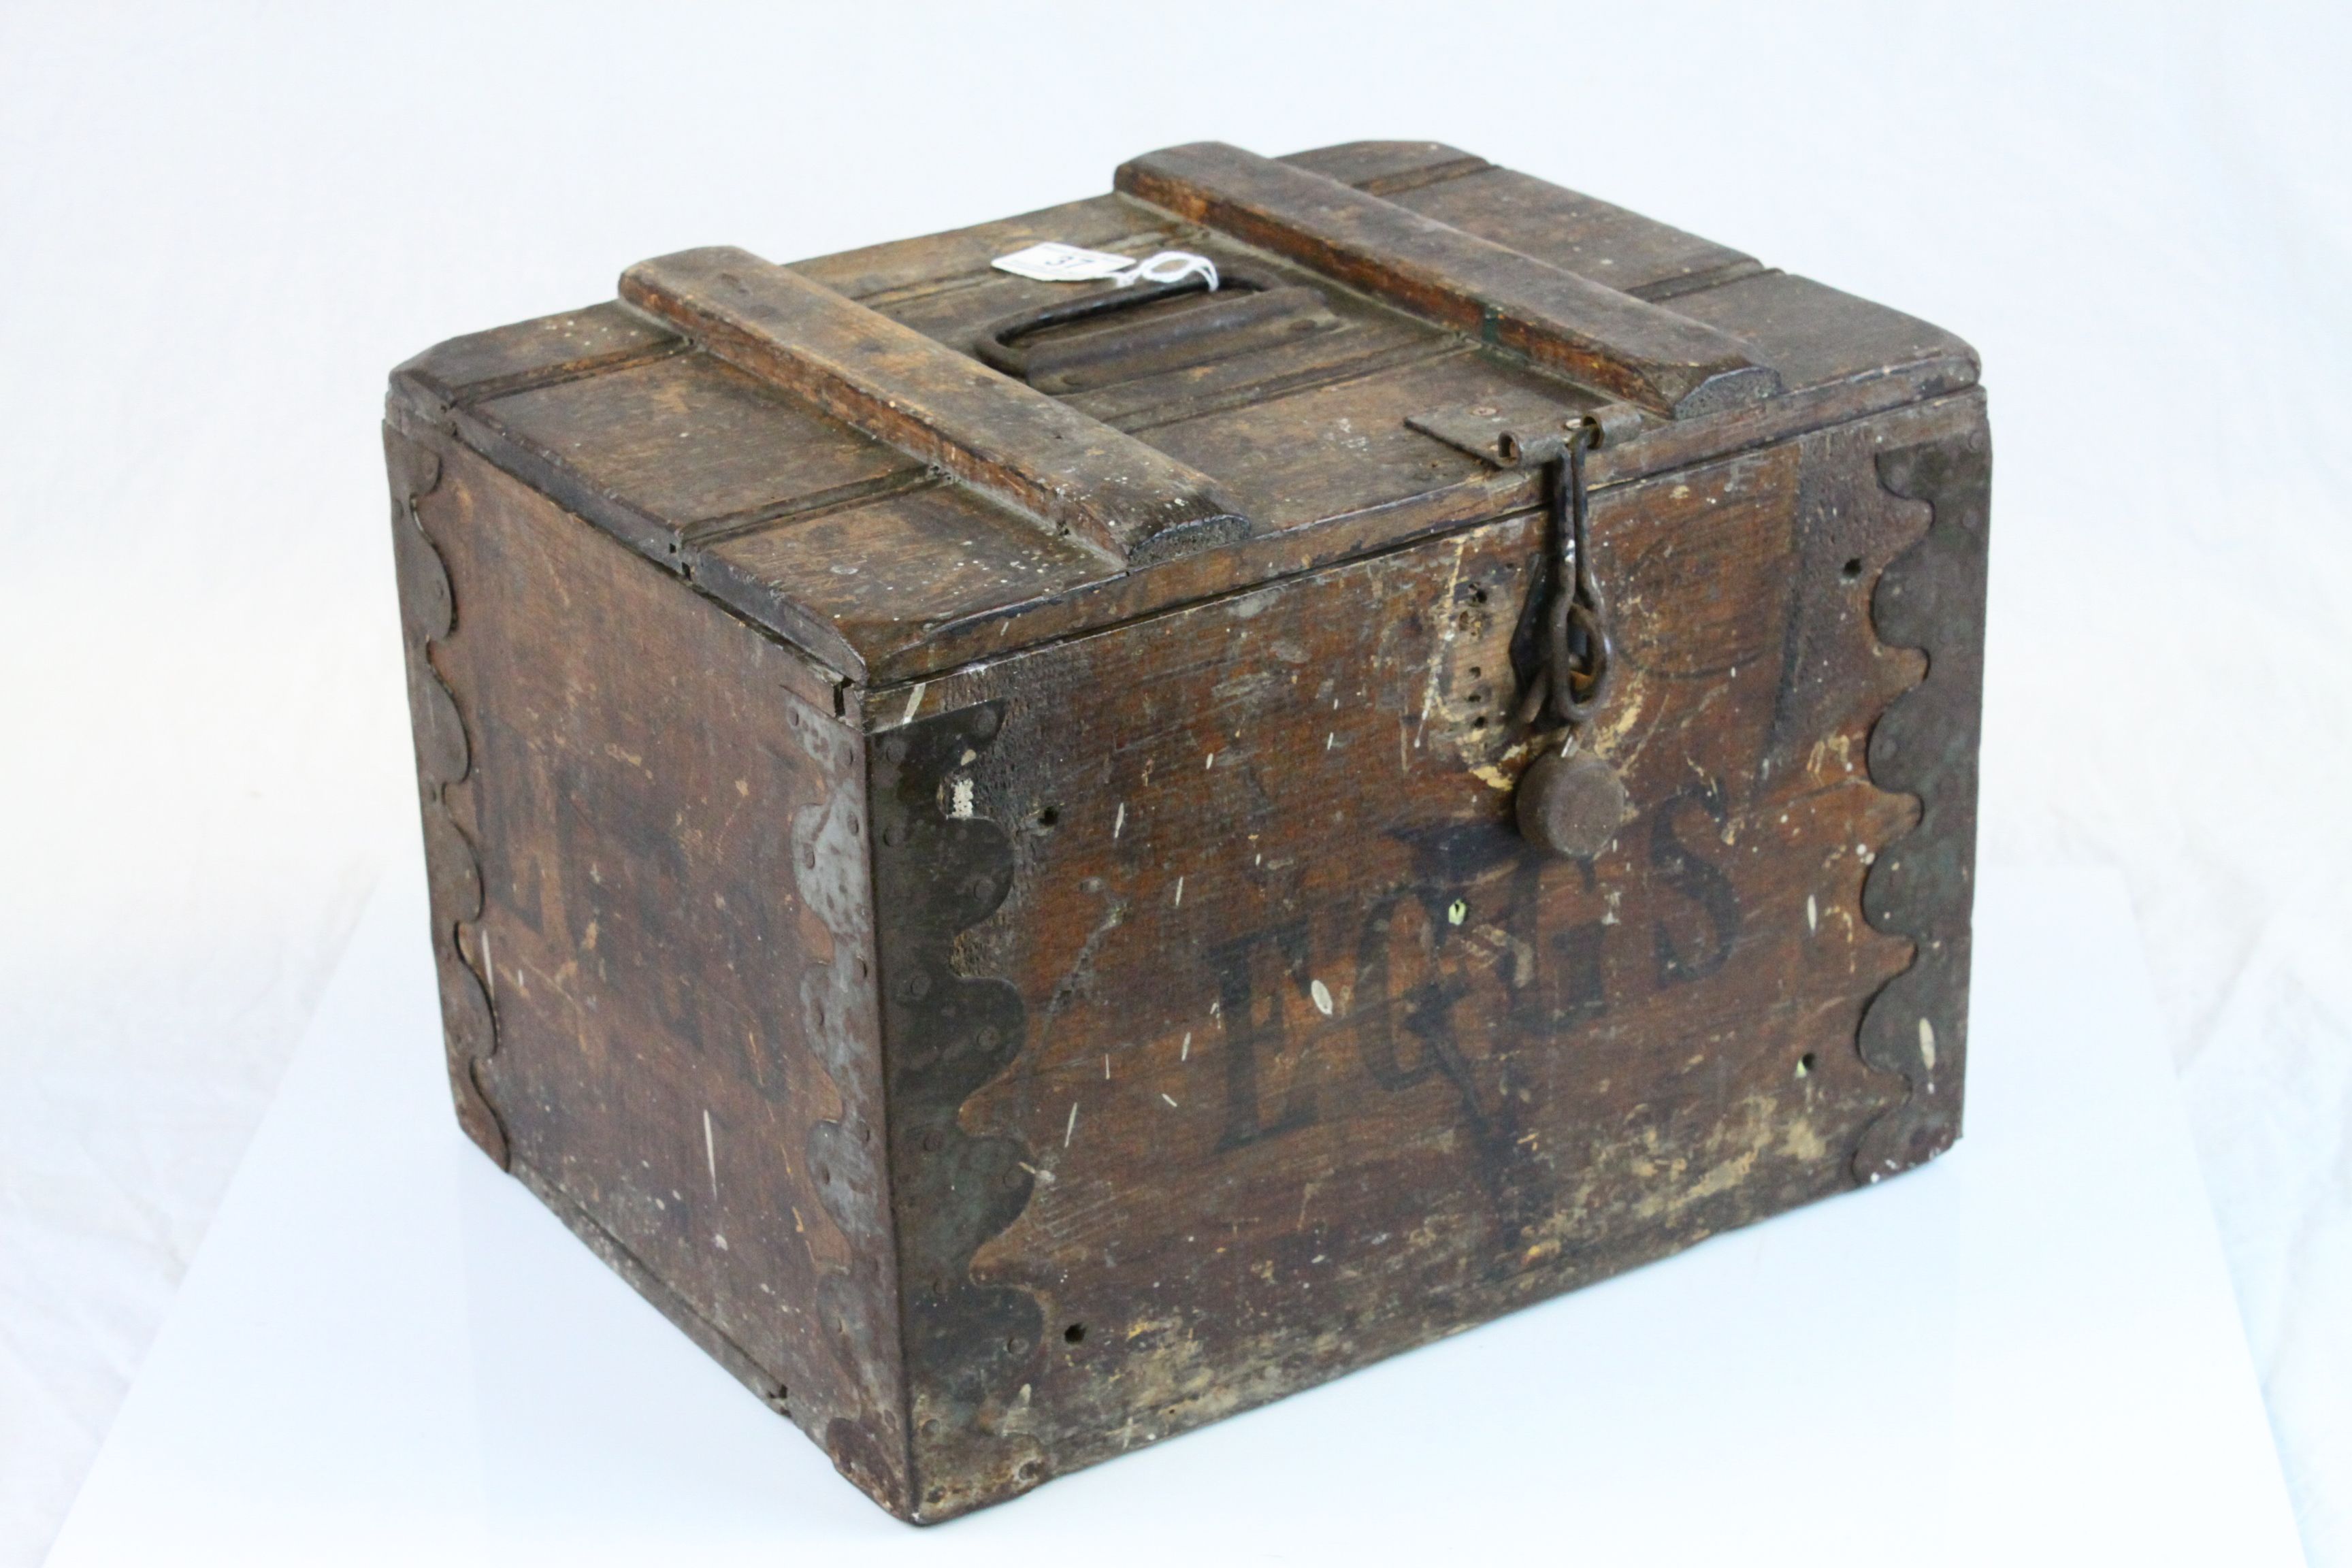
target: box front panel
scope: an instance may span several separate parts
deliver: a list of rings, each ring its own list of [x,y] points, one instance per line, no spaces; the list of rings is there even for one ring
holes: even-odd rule
[[[1872,1129],[1901,1122],[1902,1163],[1934,1153],[1956,1130],[1965,1001],[1965,869],[1973,805],[1975,619],[1949,633],[1967,778],[1943,774],[1942,854],[1961,863],[1956,932],[1947,897],[1919,1030],[1926,1067],[1856,1044],[1873,999],[1914,964],[1914,928],[1864,918],[1872,863],[1921,823],[1921,800],[1873,784],[1873,725],[1921,679],[1928,656],[1880,640],[1871,606],[1929,531],[1931,509],[1881,484],[1881,451],[1980,439],[1981,400],[1967,395],[1596,495],[1595,560],[1614,601],[1623,678],[1586,742],[1623,780],[1633,808],[1610,847],[1586,861],[1545,857],[1512,828],[1514,643],[1545,543],[1542,519],[1525,516],[869,699],[877,756],[882,941],[895,1198],[904,1243],[919,1510],[939,1518],[1853,1184]],[[940,998],[987,983],[992,1047],[973,1057]]]

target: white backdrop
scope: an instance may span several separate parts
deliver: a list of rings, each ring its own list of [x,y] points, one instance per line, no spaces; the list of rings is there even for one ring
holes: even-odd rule
[[[1953,6],[1192,4],[1178,6],[489,6],[129,8],[15,5],[0,12],[0,1564],[37,1563],[375,877],[415,837],[375,410],[386,368],[439,337],[605,298],[622,265],[685,246],[727,241],[781,260],[1024,210],[1101,190],[1123,156],[1211,137],[1274,153],[1361,137],[1433,137],[1639,209],[1954,329],[1983,352],[1998,451],[1983,826],[1989,861],[2114,863],[2128,877],[2312,1561],[2352,1566],[2352,19],[2326,5],[2074,7],[1999,0]]]

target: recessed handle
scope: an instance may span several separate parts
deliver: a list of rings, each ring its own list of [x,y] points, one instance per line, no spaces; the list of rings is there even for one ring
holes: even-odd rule
[[[972,347],[976,358],[1045,392],[1066,394],[1199,364],[1339,326],[1318,290],[1287,283],[1254,268],[1226,267],[1213,298],[1192,308],[1155,312],[1124,323],[1115,319],[1160,302],[1207,289],[1207,279],[1196,275],[1164,283],[1133,285],[1101,290],[1000,319],[980,329]],[[1101,325],[1031,343],[1034,334],[1089,321]]]

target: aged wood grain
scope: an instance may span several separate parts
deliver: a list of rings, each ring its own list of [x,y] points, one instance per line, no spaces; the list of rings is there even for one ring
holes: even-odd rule
[[[890,242],[792,263],[793,270],[836,292],[877,307],[894,298],[918,295],[941,284],[959,285],[975,277],[1003,278],[987,270],[991,259],[1048,239],[1087,247],[1127,251],[1166,236],[1163,219],[1108,195],[1059,205],[1025,215],[935,235]]]
[[[1742,253],[1603,201],[1512,171],[1442,143],[1368,142],[1286,155],[1279,161],[1318,173],[1553,265],[1647,300],[1665,299],[1754,271],[1760,265]]]
[[[1866,608],[1879,569],[1921,537],[1922,520],[1879,489],[1870,455],[1898,426],[1827,444],[1795,444],[1612,491],[1596,507],[1597,551],[1618,601],[1629,681],[1594,744],[1622,773],[1637,808],[1612,849],[1591,863],[1547,861],[1511,830],[1505,784],[1525,757],[1502,727],[1536,527],[1518,519],[931,682],[921,703],[950,716],[1001,703],[1003,731],[940,791],[1010,837],[1011,892],[958,942],[959,973],[1007,979],[1026,1007],[1027,1047],[963,1109],[971,1136],[1006,1140],[1034,1175],[1018,1217],[975,1252],[975,1280],[1034,1297],[1045,1331],[1017,1356],[989,1342],[996,1391],[914,1459],[924,1508],[952,1512],[1847,1185],[1864,1131],[1905,1097],[1855,1047],[1864,1005],[1912,955],[1859,917],[1867,864],[1917,820],[1914,802],[1874,788],[1863,763],[1874,721],[1921,673],[1918,655],[1878,642]],[[925,1152],[898,1141],[894,1186],[922,1191]],[[886,690],[866,710],[887,725],[904,706]],[[909,1322],[952,1309],[909,1295]]]
[[[1472,518],[1533,503],[1527,475],[1465,472],[1444,444],[1400,429],[1385,407],[1369,427],[1344,407],[1351,380],[1392,373],[1404,418],[1477,391],[1517,396],[1530,379],[1569,410],[1592,395],[1538,377],[1402,314],[1326,284],[1340,331],[1076,395],[1072,406],[1215,468],[1220,423],[1236,427],[1235,458],[1259,476],[1243,507],[1276,519],[1269,537],[1125,572],[1077,563],[1038,576],[1031,531],[963,527],[975,510],[891,494],[923,483],[918,469],[891,468],[864,489],[837,480],[885,447],[773,393],[740,400],[702,389],[744,376],[698,353],[611,374],[581,374],[555,352],[562,336],[533,326],[503,330],[509,359],[547,359],[530,374],[560,384],[516,395],[467,398],[439,416],[425,381],[442,386],[457,372],[419,370],[455,353],[448,345],[406,368],[394,384],[478,449],[851,679],[907,679],[1044,637],[1070,635],[1363,550],[1392,546]],[[1924,322],[1777,272],[1741,279],[1680,298],[1676,307],[1738,332],[1790,372],[1791,392],[1703,419],[1665,422],[1596,460],[1592,482],[1605,485],[1972,384],[1977,366],[1965,344]],[[971,233],[906,243],[929,280],[902,309],[946,342],[961,342],[1002,302],[982,255],[992,241]],[[1675,253],[1677,232],[1615,209],[1592,233],[1612,249]],[[844,509],[862,509],[881,555],[862,564],[834,555],[838,538],[790,538],[806,521],[835,535]],[[994,601],[927,602],[924,583],[1001,584]],[[670,420],[683,448],[709,457],[665,471],[655,430]],[[745,476],[732,510],[712,516],[705,499],[730,470]],[[1371,467],[1349,461],[1350,442],[1376,443],[1391,456]],[[1188,241],[1231,260],[1257,255],[1220,238]],[[1288,278],[1310,275],[1259,256],[1254,263]],[[1374,470],[1396,479],[1384,495],[1366,489]],[[865,579],[845,595],[838,568],[853,566]],[[977,267],[975,274],[936,275],[940,266]],[[1461,383],[1465,362],[1490,381]]]
[[[1962,1115],[1989,452],[1974,353],[1940,329],[1440,143],[1365,142],[1273,161],[1182,148],[1130,164],[1123,194],[782,268],[716,251],[631,272],[631,300],[447,342],[394,374],[385,442],[446,1041],[459,1120],[622,1275],[899,1517],[929,1522],[1939,1152]],[[1561,430],[1618,391],[1630,365],[1657,395],[1589,458],[1594,562],[1613,602],[1620,679],[1582,742],[1630,802],[1613,841],[1582,859],[1538,852],[1514,830],[1513,790],[1537,743],[1507,718],[1535,671],[1547,479],[1494,444],[1498,429]],[[1045,237],[1136,253],[1179,244],[1315,308],[1302,333],[1201,299],[1149,306],[1190,333],[1059,328],[1071,391],[1056,401],[968,357],[978,331],[1064,292],[990,270],[989,258]],[[1780,388],[1713,405],[1695,346],[1731,341]],[[1252,520],[1251,537],[1162,539],[1170,499]],[[1537,335],[1565,320],[1591,342],[1548,359]]]
[[[1641,299],[1663,300],[1757,271],[1761,264],[1740,252],[1517,171],[1494,168],[1418,187],[1392,196],[1399,205]]]
[[[463,630],[443,647],[443,668],[472,725],[472,763],[451,815],[481,855],[481,910],[465,954],[497,1018],[497,1052],[472,1064],[519,1173],[698,1341],[826,1447],[851,1479],[888,1503],[906,1491],[889,1222],[877,1152],[883,1116],[874,1033],[872,894],[866,873],[863,742],[855,730],[793,694],[794,656],[460,447],[420,510],[453,584]]]
[[[624,367],[677,352],[685,345],[679,335],[614,301],[449,340],[404,363],[394,374],[442,406],[492,397],[527,386]]]
[[[1160,559],[1244,537],[1253,530],[1206,477],[1045,395],[944,350],[937,343],[786,269],[732,247],[713,247],[639,263],[622,278],[623,297],[688,331],[707,348],[903,450],[1036,517],[1055,533],[1074,535],[1118,561]]]
[[[1286,155],[1279,160],[1380,196],[1391,198],[1405,192],[1494,168],[1486,159],[1440,142],[1368,141],[1338,145]]]
[[[1754,362],[1739,340],[1603,285],[1310,172],[1216,143],[1202,143],[1144,155],[1121,166],[1116,180],[1120,191],[1292,258],[1450,328],[1508,348],[1578,381],[1669,414],[1695,415],[1749,402],[1780,389],[1777,374]]]
[[[680,354],[584,380],[570,380],[479,402],[472,411],[519,441],[573,468],[587,483],[612,495],[626,495],[671,535],[664,547],[675,554],[683,542],[820,507],[845,496],[872,492],[924,471],[917,461],[708,354]]]

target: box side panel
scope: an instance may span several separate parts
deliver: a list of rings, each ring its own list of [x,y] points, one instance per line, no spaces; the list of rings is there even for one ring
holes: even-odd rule
[[[435,453],[394,437],[413,472],[408,575],[437,582],[439,632],[419,645],[420,755],[427,757],[438,948],[444,949],[461,1116],[602,1255],[731,1370],[817,1438],[851,1479],[893,1510],[903,1508],[905,1456],[888,1213],[875,1129],[881,1126],[862,737],[801,695],[813,677],[796,655],[453,441]],[[451,880],[464,883],[456,907],[438,896]]]
[[[870,698],[877,758],[877,883],[905,888],[881,914],[893,1169],[906,1272],[919,1513],[945,1516],[1932,1155],[1958,1129],[1981,588],[1982,490],[1966,498],[1982,400],[1969,393],[1598,495],[1595,558],[1614,600],[1624,679],[1588,742],[1623,779],[1633,807],[1612,847],[1589,861],[1541,858],[1510,826],[1510,787],[1528,756],[1505,732],[1542,523],[1522,517]],[[926,1001],[946,984],[1000,988],[987,1025],[1020,1037],[944,1079],[959,1035]],[[1874,725],[1920,759],[1873,776]],[[931,876],[943,843],[1003,847]],[[1954,672],[1948,698],[1919,683],[1929,665]]]

